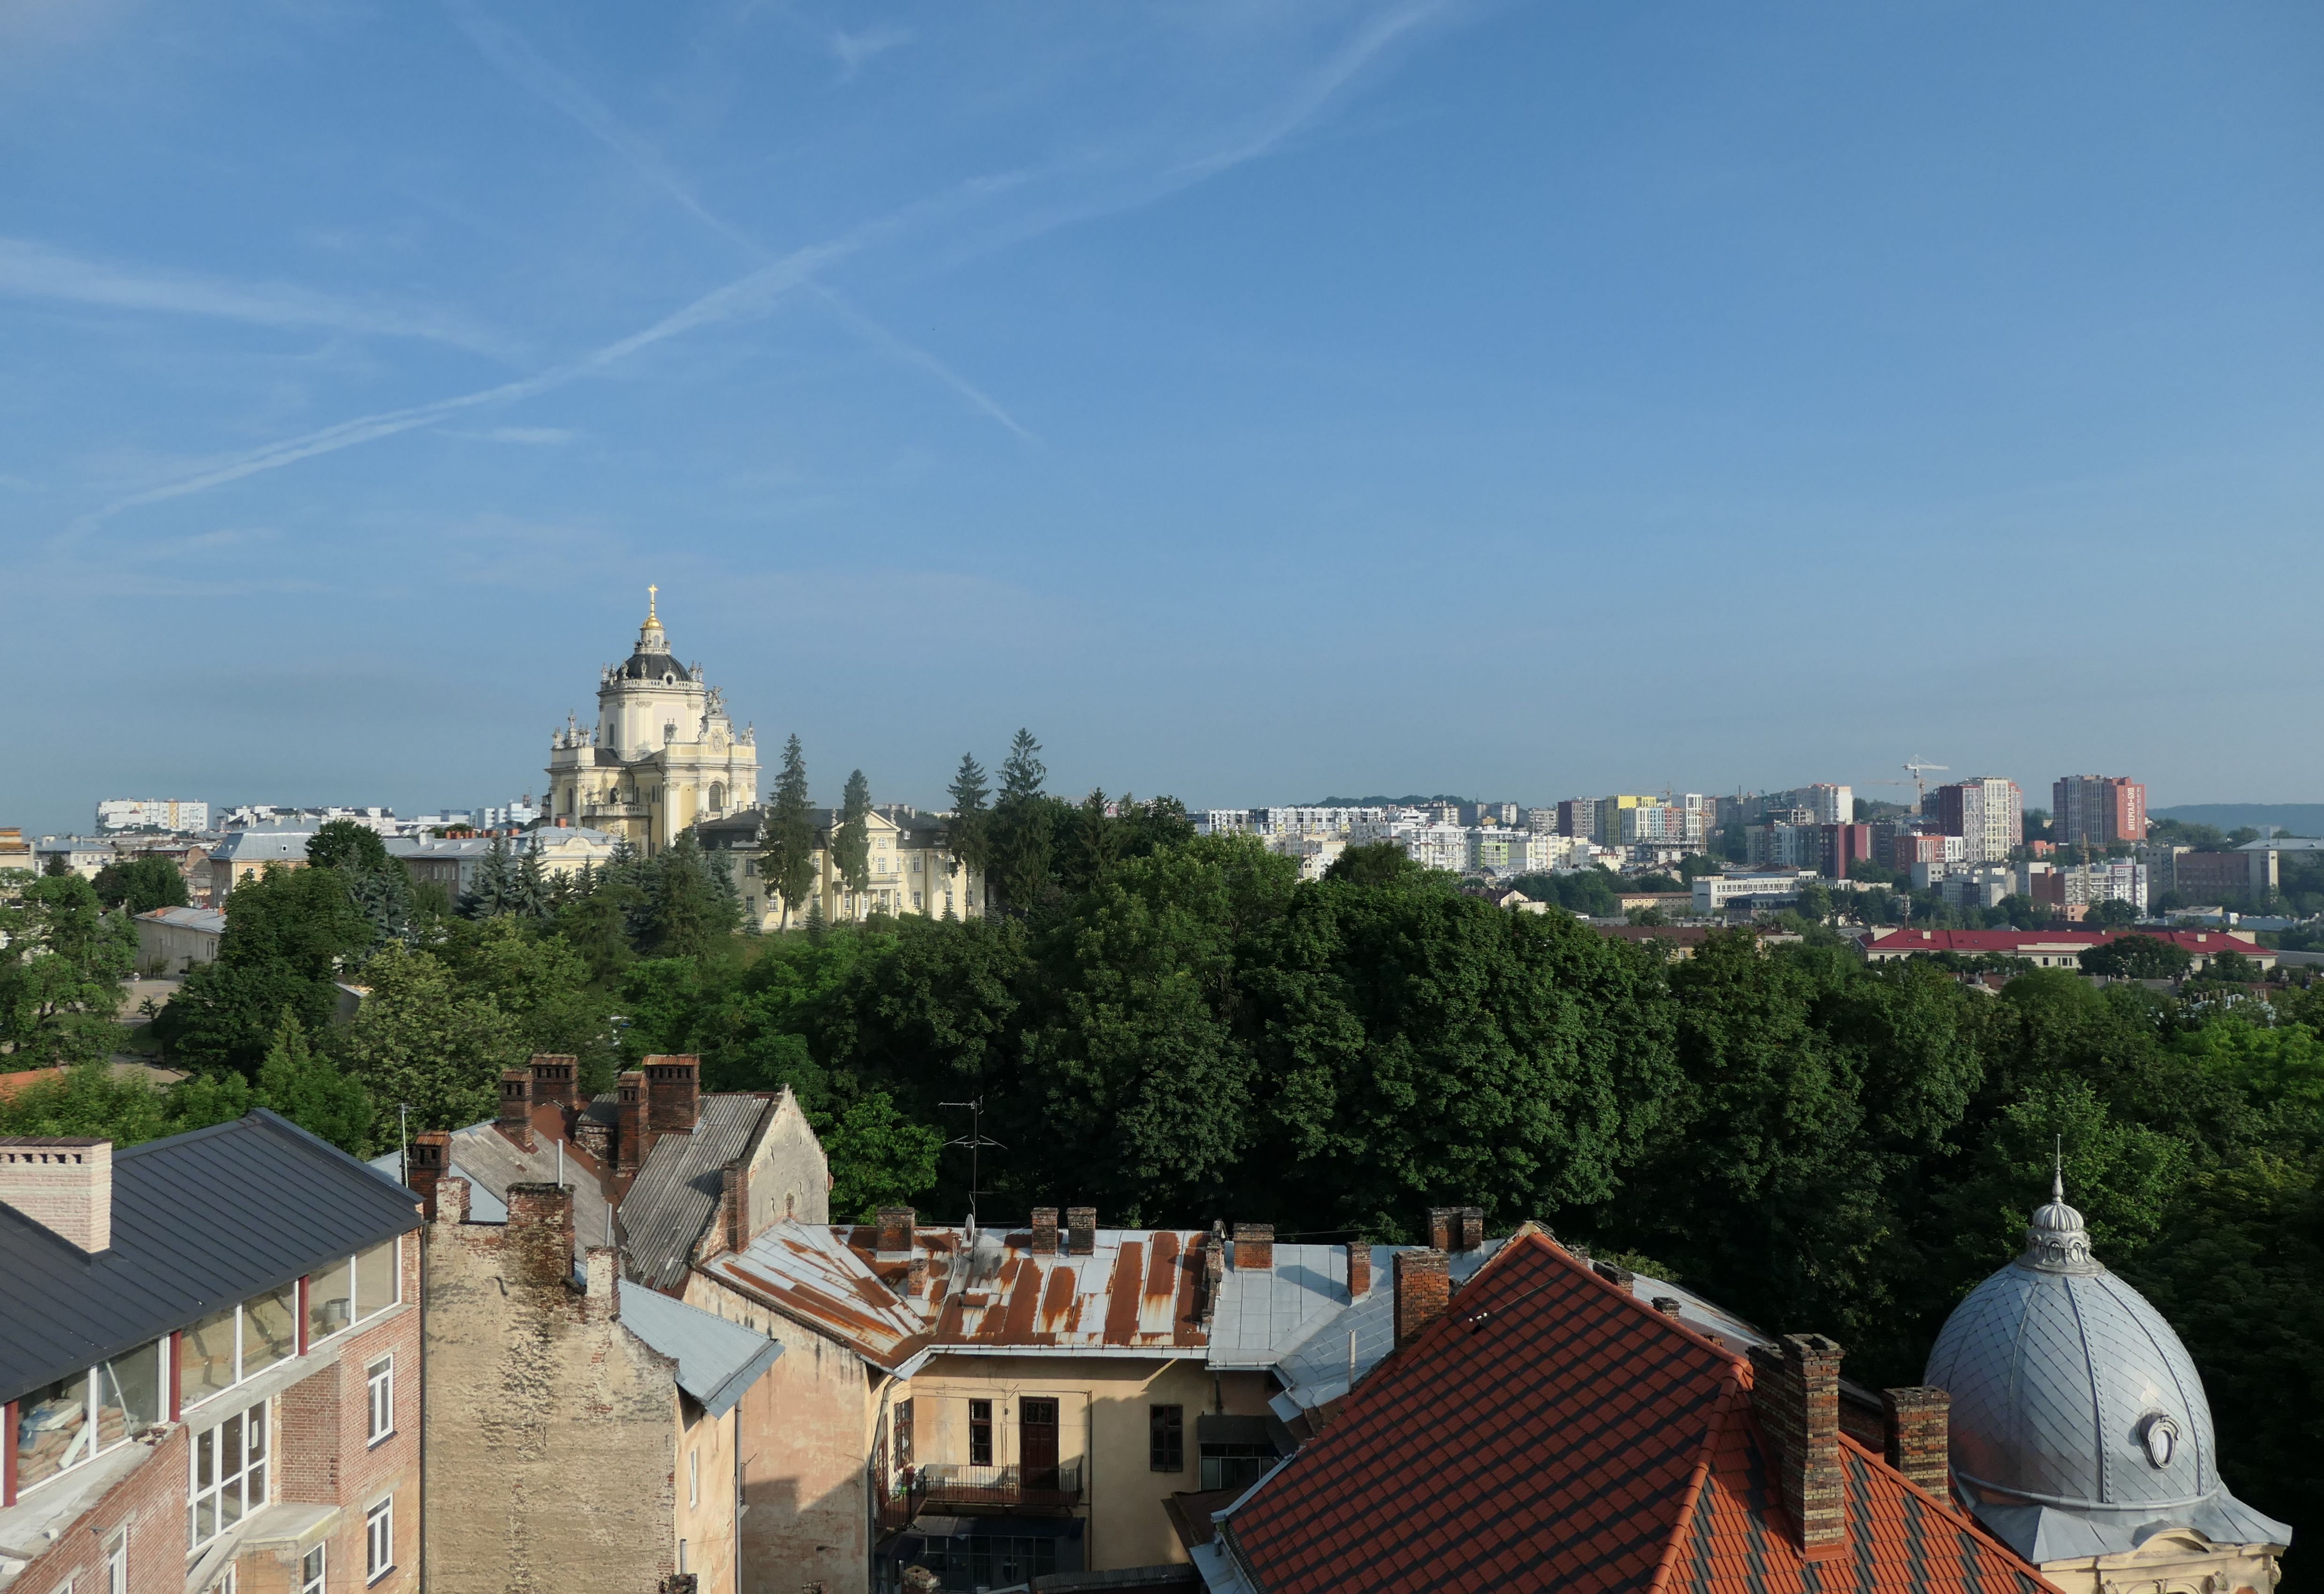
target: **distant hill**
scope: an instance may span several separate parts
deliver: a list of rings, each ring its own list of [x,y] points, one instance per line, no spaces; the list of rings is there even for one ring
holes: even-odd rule
[[[2241,827],[2262,828],[2272,825],[2281,832],[2304,836],[2324,835],[2324,804],[2200,804],[2151,809],[2150,816],[2210,825],[2227,832]]]

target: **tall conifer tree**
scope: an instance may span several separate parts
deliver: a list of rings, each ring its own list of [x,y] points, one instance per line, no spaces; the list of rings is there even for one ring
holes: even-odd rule
[[[761,873],[770,889],[782,899],[784,925],[787,928],[791,914],[807,903],[813,889],[815,838],[809,804],[809,792],[800,741],[794,733],[788,740],[773,793],[761,854]]]

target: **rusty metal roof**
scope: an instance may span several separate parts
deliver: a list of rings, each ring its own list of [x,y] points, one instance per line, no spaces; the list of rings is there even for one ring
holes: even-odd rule
[[[1035,1253],[1030,1231],[921,1227],[914,1248],[929,1261],[925,1291],[910,1303],[931,1322],[932,1345],[946,1350],[1200,1356],[1207,1347],[1208,1332],[1200,1317],[1203,1230],[1096,1230],[1090,1254],[1068,1255],[1061,1234],[1056,1253]],[[849,1244],[884,1273],[894,1271],[899,1290],[909,1287],[903,1258],[881,1258],[872,1248],[876,1231],[867,1227],[849,1231]]]
[[[846,1342],[875,1365],[892,1369],[923,1350],[999,1354],[1056,1353],[1199,1357],[1206,1351],[1209,1333],[1200,1318],[1203,1230],[1098,1230],[1089,1254],[1047,1253],[1034,1253],[1029,1232],[921,1227],[910,1253],[878,1253],[874,1229],[777,1223],[741,1253],[718,1256],[699,1265],[710,1276],[795,1320]]]
[[[744,1251],[722,1253],[697,1265],[704,1274],[803,1325],[838,1340],[882,1369],[893,1371],[927,1344],[926,1325],[844,1241],[844,1230],[784,1220],[767,1228]]]

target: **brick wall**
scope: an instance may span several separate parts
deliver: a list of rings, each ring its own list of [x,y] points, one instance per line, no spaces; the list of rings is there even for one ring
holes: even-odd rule
[[[186,1500],[189,1466],[187,1430],[171,1426],[152,1446],[148,1457],[60,1534],[54,1546],[22,1571],[12,1587],[32,1594],[62,1587],[70,1580],[79,1589],[104,1589],[105,1548],[114,1534],[127,1529],[130,1594],[185,1594]]]

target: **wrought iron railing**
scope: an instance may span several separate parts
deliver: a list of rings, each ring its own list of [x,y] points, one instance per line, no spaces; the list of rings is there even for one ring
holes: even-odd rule
[[[1079,1502],[1083,1492],[1082,1464],[1077,1459],[1050,1467],[1026,1468],[1020,1465],[978,1465],[961,1463],[922,1463],[915,1469],[912,1490],[929,1504],[1070,1506]]]

